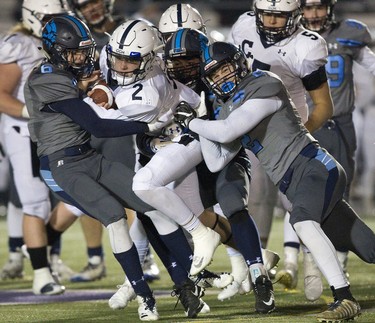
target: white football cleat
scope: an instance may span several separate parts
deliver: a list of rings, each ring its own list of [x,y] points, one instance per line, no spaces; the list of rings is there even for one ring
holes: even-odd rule
[[[280,257],[277,253],[267,249],[263,249],[263,248],[261,249],[264,267],[266,271],[270,271],[272,269],[277,266],[280,259]]]
[[[123,285],[117,285],[118,289],[116,293],[109,299],[108,303],[110,308],[115,310],[118,309],[122,309],[126,307],[130,301],[134,300],[137,296],[134,291],[128,279],[126,277]]]
[[[65,286],[62,286],[53,276],[50,270],[50,268],[46,267],[45,267],[35,270],[34,269],[33,292],[36,295],[56,295],[64,293],[65,289]]]
[[[155,299],[153,296],[149,297],[147,297],[137,296],[137,300],[139,305],[138,310],[139,317],[141,321],[155,321],[159,319],[159,315],[157,311]]]
[[[60,259],[59,255],[53,253],[50,257],[50,264],[52,272],[54,272],[58,277],[59,281],[69,281],[76,273],[69,267]]]
[[[286,289],[295,289],[297,285],[298,281],[298,267],[296,264],[290,263],[285,263],[284,268],[278,272],[277,272],[275,280],[283,284]]]
[[[24,265],[23,260],[24,256],[21,251],[17,251],[19,252],[10,252],[9,254],[9,258],[8,260],[3,267],[0,274],[0,279],[2,280],[19,278],[23,278],[24,274],[23,269],[24,269]]]
[[[195,276],[211,263],[215,250],[219,246],[221,237],[220,235],[211,229],[202,225],[197,228],[191,232],[190,231],[194,245],[194,252],[193,259],[190,271],[190,275]]]
[[[89,282],[99,280],[106,276],[106,267],[104,261],[104,259],[97,264],[92,264],[89,262],[80,272],[73,275],[70,279],[71,282]]]
[[[251,286],[250,275],[248,274],[244,280],[240,283],[239,282],[235,280],[230,284],[223,289],[217,296],[218,300],[223,301],[231,298],[238,294],[241,295],[249,293],[251,290]]]
[[[217,273],[211,272],[207,270],[204,270],[201,272],[196,276],[189,277],[195,282],[195,283],[201,287],[205,288],[211,288],[213,287],[221,289],[224,288],[233,282],[234,278],[230,273],[225,272]]]
[[[323,290],[323,284],[320,271],[315,262],[311,254],[312,253],[307,253],[303,252],[304,258],[303,257],[304,272],[304,292],[307,300],[312,301],[319,299],[322,294]]]

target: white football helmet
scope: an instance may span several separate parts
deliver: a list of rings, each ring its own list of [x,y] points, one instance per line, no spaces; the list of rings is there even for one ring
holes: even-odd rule
[[[303,10],[302,15],[301,22],[304,27],[312,31],[321,32],[327,29],[331,25],[334,20],[334,7],[337,1],[338,0],[301,0],[301,5],[302,9],[306,7],[319,6],[327,6],[327,15],[321,18],[307,19],[303,16]]]
[[[153,62],[155,58],[155,52],[158,48],[160,41],[156,35],[155,29],[149,24],[141,20],[128,20],[119,26],[112,34],[106,48],[108,66],[111,72],[111,77],[120,85],[127,85],[138,81],[144,79],[149,71],[151,70]],[[120,63],[120,61],[139,63],[139,67],[131,72],[120,72],[117,67]]]
[[[34,36],[41,38],[42,36],[42,29],[52,15],[58,15],[70,13],[68,10],[68,6],[66,2],[61,0],[24,0],[22,6],[22,20],[25,27],[31,31]]]
[[[301,13],[300,4],[299,0],[254,0],[254,9],[256,16],[256,20],[257,30],[262,39],[269,44],[273,44],[283,39],[288,37],[294,33],[298,26],[299,21],[301,17]],[[279,15],[287,18],[285,26],[280,28],[273,28],[265,27],[263,23],[263,15],[265,14]]]
[[[198,30],[206,34],[206,27],[202,17],[198,10],[194,8],[189,4],[174,4],[169,7],[162,15],[159,22],[159,29],[162,34],[164,39],[167,40],[171,34],[175,32],[181,28],[189,28]]]

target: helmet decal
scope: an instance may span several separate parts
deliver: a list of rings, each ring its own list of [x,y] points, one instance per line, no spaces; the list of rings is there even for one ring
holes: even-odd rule
[[[56,25],[54,21],[51,21],[51,23],[46,25],[44,29],[42,34],[43,42],[47,47],[47,48],[51,48],[54,43],[55,43],[56,37]]]

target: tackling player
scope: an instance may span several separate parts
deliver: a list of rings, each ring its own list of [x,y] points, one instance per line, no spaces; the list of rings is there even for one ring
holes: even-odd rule
[[[327,310],[317,315],[318,320],[323,322],[352,319],[360,315],[360,306],[351,294],[348,281],[338,261],[335,248],[345,247],[357,254],[361,259],[369,263],[375,263],[375,234],[356,214],[343,198],[346,182],[345,173],[339,163],[320,146],[303,124],[282,81],[273,73],[259,70],[249,73],[244,53],[230,43],[216,42],[209,46],[202,55],[203,64],[202,71],[205,83],[218,97],[217,105],[222,106],[217,121],[198,119],[191,107],[177,107],[175,121],[199,134],[205,161],[211,171],[217,171],[223,168],[237,153],[243,147],[253,151],[272,181],[293,205],[290,215],[291,224],[301,240],[310,251],[332,289],[334,301]],[[314,199],[307,198],[314,195]]]

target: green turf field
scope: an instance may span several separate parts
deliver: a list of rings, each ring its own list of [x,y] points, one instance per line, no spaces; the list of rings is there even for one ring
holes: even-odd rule
[[[316,322],[314,314],[326,309],[326,304],[332,301],[330,290],[326,283],[323,295],[315,304],[305,300],[303,292],[303,282],[302,269],[300,272],[297,290],[286,291],[278,284],[274,284],[277,310],[269,315],[259,315],[254,313],[254,294],[239,296],[225,302],[218,301],[216,297],[218,291],[213,289],[208,290],[204,299],[211,308],[211,312],[193,320],[185,317],[181,303],[175,309],[176,299],[169,296],[157,296],[157,303],[161,322],[286,322]],[[0,305],[0,322],[138,322],[137,303],[133,302],[124,310],[113,311],[109,308],[105,299],[98,301],[84,301],[21,305]],[[366,264],[351,253],[348,266],[353,293],[363,309],[363,313],[358,322],[375,323],[375,266]],[[79,271],[86,263],[85,245],[79,223],[77,222],[63,235],[63,247],[62,258],[72,269]],[[105,243],[107,270],[107,277],[99,281],[90,283],[66,283],[67,291],[83,289],[88,290],[116,290],[116,285],[122,283],[123,276],[119,267],[111,253],[108,243],[108,238],[105,234]],[[7,290],[30,290],[32,283],[32,273],[30,265],[26,260],[25,280],[0,281],[0,294]],[[273,225],[269,248],[282,254],[282,221],[277,217]],[[211,271],[230,271],[229,263],[224,248],[220,246],[210,267]],[[0,217],[0,268],[7,261],[7,236],[5,219]],[[155,291],[170,291],[172,284],[164,269],[162,269],[161,280],[150,284]],[[364,219],[375,231],[375,217]]]

